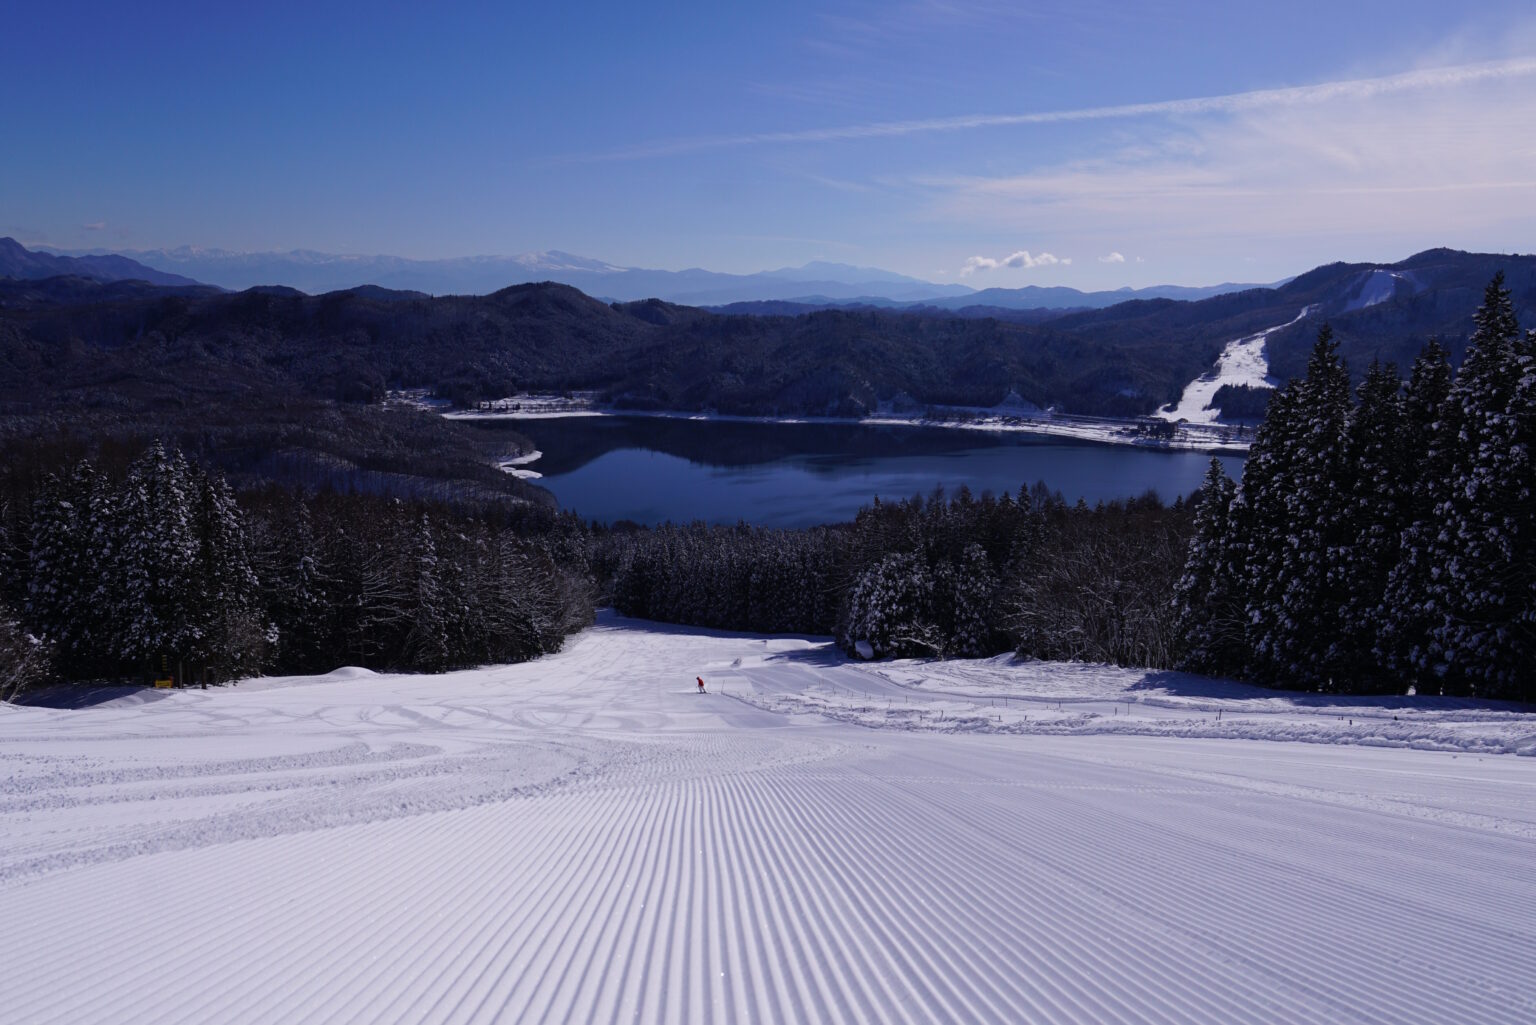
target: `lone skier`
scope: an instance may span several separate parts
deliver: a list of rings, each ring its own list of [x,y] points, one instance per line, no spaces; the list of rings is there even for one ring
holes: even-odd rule
[[[696,677],[697,681],[698,693],[705,693],[705,686],[704,682],[701,677]]]

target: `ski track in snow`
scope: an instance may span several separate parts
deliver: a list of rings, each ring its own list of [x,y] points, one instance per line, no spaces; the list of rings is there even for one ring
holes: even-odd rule
[[[1276,383],[1269,378],[1265,346],[1270,335],[1304,318],[1312,310],[1310,306],[1305,308],[1291,321],[1229,342],[1219,357],[1214,370],[1192,381],[1185,389],[1178,403],[1165,406],[1152,415],[1171,422],[1181,420],[1197,424],[1216,424],[1221,410],[1211,405],[1217,392],[1225,385],[1274,388]]]
[[[1091,666],[977,662],[853,664],[816,638],[756,638],[604,618],[557,655],[532,664],[434,676],[355,675],[271,680],[71,711],[0,705],[0,1019],[8,1023],[385,1022],[1529,1022],[1536,1018],[1536,759],[1480,751],[1536,751],[1536,730],[1511,709],[1431,700],[1316,705],[1236,684]],[[1351,716],[1391,730],[1395,713],[1441,750],[1373,747],[1342,724]],[[1222,710],[1226,735],[1093,733],[1072,724],[1194,725]],[[712,692],[690,693],[699,672]]]

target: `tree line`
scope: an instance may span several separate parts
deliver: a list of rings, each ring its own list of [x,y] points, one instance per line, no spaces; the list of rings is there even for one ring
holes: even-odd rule
[[[531,536],[525,524],[439,503],[330,492],[307,495],[274,487],[236,497],[224,480],[156,443],[129,464],[121,475],[100,472],[88,459],[44,480],[29,502],[12,490],[0,518],[0,556],[7,572],[0,613],[0,696],[10,697],[25,684],[52,675],[71,680],[171,677],[181,682],[219,682],[265,672],[313,674],[343,665],[435,671],[476,664],[522,661],[559,648],[564,636],[590,621],[594,603],[583,531],[568,521],[544,520],[545,533]]]
[[[187,681],[217,682],[261,672],[314,673],[345,664],[428,671],[531,658],[554,650],[604,602],[626,615],[722,629],[831,635],[855,657],[972,657],[1013,649],[1024,656],[1167,667],[1175,661],[1175,616],[1167,598],[1179,576],[1194,517],[1182,500],[1166,507],[1153,493],[1127,502],[1071,505],[1041,484],[1002,496],[940,493],[863,507],[852,523],[798,530],[695,524],[627,529],[584,527],[566,516],[497,523],[494,512],[357,494],[304,494],[275,487],[233,495],[222,479],[155,445],[114,476],[83,459],[67,474],[45,477],[23,514],[0,518],[0,547],[13,571],[0,607],[0,660],[18,676],[42,677],[39,656],[62,679],[144,678],[169,672]]]
[[[1192,517],[1182,501],[1166,507],[1154,494],[1127,502],[1074,506],[1041,484],[1011,494],[975,496],[964,488],[948,499],[941,493],[863,507],[852,523],[800,531],[694,525],[609,533],[597,546],[616,610],[628,615],[725,629],[833,634],[844,651],[859,657],[971,657],[1011,650],[1033,658],[1072,658],[1161,667],[1172,665],[1175,617],[1168,598],[1183,566]]]
[[[1199,493],[1193,541],[1175,596],[1181,664],[1192,670],[1305,689],[1433,693],[1536,700],[1536,402],[1536,333],[1522,333],[1502,273],[1488,284],[1461,370],[1453,376],[1445,349],[1433,341],[1418,355],[1405,388],[1395,367],[1373,363],[1353,397],[1347,368],[1327,327],[1320,331],[1305,373],[1274,395],[1238,484],[1214,463]]]

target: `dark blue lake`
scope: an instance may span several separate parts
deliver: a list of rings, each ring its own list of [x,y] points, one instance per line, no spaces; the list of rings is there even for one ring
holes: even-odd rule
[[[747,423],[649,418],[591,417],[509,422],[505,427],[530,437],[544,456],[527,467],[545,475],[535,482],[553,492],[562,507],[597,521],[734,523],[743,520],[759,525],[794,527],[849,520],[872,499],[898,500],[935,490],[1013,493],[1040,480],[1072,501],[1129,498],[1155,489],[1166,501],[1196,491],[1209,464],[1210,455],[1088,443],[1011,433],[920,427]],[[1229,476],[1241,473],[1242,457],[1221,456]],[[480,422],[481,430],[497,431],[495,424]]]

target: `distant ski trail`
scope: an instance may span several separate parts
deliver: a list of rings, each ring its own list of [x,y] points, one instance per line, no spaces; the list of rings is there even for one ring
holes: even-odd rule
[[[771,713],[733,699],[732,689],[888,684],[861,668],[802,657],[808,643],[612,625],[584,633],[564,655],[530,665],[468,673],[185,694],[147,705],[64,714],[19,708],[0,720],[0,756],[15,772],[0,804],[0,1018],[13,1022],[1066,1022],[1529,1022],[1536,1013],[1536,842],[1498,830],[1500,801],[1521,816],[1536,793],[1536,759],[1455,760],[1447,753],[1216,740],[904,733]],[[1500,793],[1469,826],[1398,812],[1488,790]],[[1356,796],[1382,801],[1379,810],[1308,796],[1345,765]],[[218,763],[219,750],[282,747],[270,757]],[[689,694],[696,670],[724,694]],[[46,751],[88,762],[66,771]],[[84,800],[104,787],[116,803]]]
[[[1182,420],[1191,423],[1215,424],[1221,410],[1210,406],[1217,392],[1225,385],[1244,386],[1256,388],[1274,388],[1268,374],[1268,361],[1265,349],[1268,336],[1305,318],[1313,307],[1307,306],[1291,321],[1230,341],[1218,358],[1215,369],[1187,384],[1179,401],[1159,409],[1153,416],[1172,421]]]

